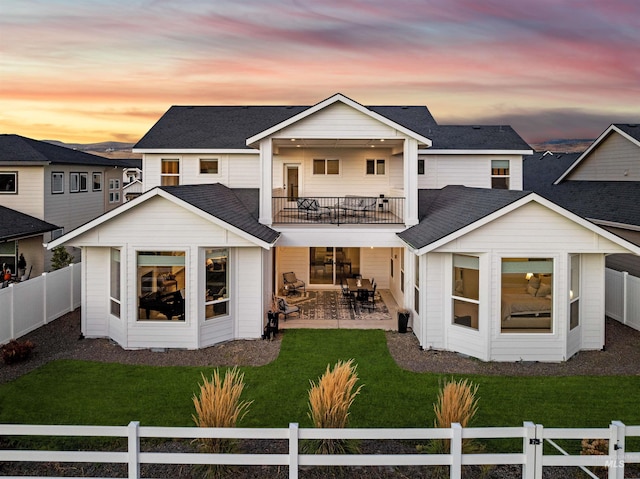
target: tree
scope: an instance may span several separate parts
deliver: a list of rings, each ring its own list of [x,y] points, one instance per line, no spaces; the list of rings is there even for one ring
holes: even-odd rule
[[[51,265],[54,271],[65,267],[69,265],[73,261],[74,257],[68,252],[64,246],[58,246],[52,250],[53,254],[51,261]]]

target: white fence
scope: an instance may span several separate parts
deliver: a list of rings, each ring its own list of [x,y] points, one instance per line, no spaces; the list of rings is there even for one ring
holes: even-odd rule
[[[626,272],[620,272],[607,268],[605,274],[605,311],[606,315],[635,329],[640,331],[640,278],[630,275]]]
[[[297,479],[300,466],[448,466],[451,478],[461,479],[462,466],[483,465],[521,465],[523,479],[542,479],[543,467],[573,466],[580,467],[594,477],[585,467],[596,466],[607,468],[609,479],[623,479],[626,465],[640,462],[640,452],[626,452],[626,437],[640,437],[640,426],[627,426],[616,420],[607,428],[548,428],[526,421],[522,427],[484,428],[463,428],[454,423],[451,428],[433,429],[300,429],[296,423],[287,428],[251,428],[141,427],[137,421],[125,426],[8,425],[0,425],[0,436],[118,437],[127,438],[126,450],[101,451],[0,450],[0,460],[10,462],[55,462],[126,464],[129,479],[140,478],[140,464],[149,464],[273,466],[287,467],[290,479]],[[448,439],[451,445],[449,454],[351,454],[329,455],[300,454],[300,441],[319,439],[412,440],[425,442],[431,439]],[[172,439],[221,438],[281,440],[288,445],[286,453],[252,454],[218,454],[177,452],[141,452],[141,438],[168,438]],[[462,440],[467,439],[496,439],[515,438],[522,440],[522,450],[518,452],[471,454],[463,453]],[[568,455],[555,441],[561,440],[580,440],[584,438],[608,440],[608,455]],[[544,447],[545,441],[553,446],[550,453],[545,453]]]
[[[48,273],[44,273],[40,276],[23,282],[12,284],[5,288],[0,289],[0,345],[25,335],[34,330],[79,307],[81,298],[81,264],[73,264],[65,268]]]

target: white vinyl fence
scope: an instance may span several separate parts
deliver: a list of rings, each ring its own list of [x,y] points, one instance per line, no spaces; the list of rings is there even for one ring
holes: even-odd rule
[[[630,275],[626,272],[620,272],[607,268],[605,272],[605,311],[606,315],[635,329],[640,331],[640,278]]]
[[[0,344],[4,344],[13,339],[17,339],[75,309],[80,306],[81,296],[81,264],[73,264],[65,268],[47,273],[23,282],[11,284],[7,287],[0,289]]]
[[[127,426],[8,425],[0,425],[0,436],[118,437],[127,438],[127,446],[117,451],[100,451],[0,450],[0,461],[15,462],[119,463],[127,466],[129,479],[140,478],[140,464],[177,464],[204,465],[208,464],[254,466],[278,466],[288,468],[289,478],[297,479],[300,466],[448,466],[451,478],[461,479],[462,466],[479,465],[521,465],[523,479],[542,479],[544,467],[579,467],[592,477],[598,477],[587,471],[586,466],[596,466],[608,468],[608,479],[623,479],[626,465],[640,462],[640,452],[626,452],[626,437],[640,437],[640,426],[628,426],[614,420],[608,428],[548,428],[526,421],[522,427],[465,428],[453,423],[452,428],[434,429],[302,429],[291,423],[289,428],[246,428],[144,427],[133,421]],[[431,439],[448,439],[451,445],[449,454],[348,454],[330,455],[300,454],[300,441],[319,439],[410,440],[426,442]],[[170,439],[221,438],[282,440],[286,445],[287,452],[263,454],[216,454],[184,452],[157,452],[141,451],[141,438],[166,438]],[[462,452],[462,440],[516,438],[522,440],[522,450],[518,452],[466,454]],[[557,440],[580,440],[584,438],[608,440],[608,454],[599,455],[568,454],[557,444]],[[545,442],[553,447],[544,448]]]

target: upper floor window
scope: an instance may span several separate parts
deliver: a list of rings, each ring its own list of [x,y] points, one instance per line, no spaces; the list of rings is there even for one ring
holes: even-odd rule
[[[340,170],[340,164],[339,159],[313,159],[313,175],[335,175],[339,174]]]
[[[109,179],[109,203],[120,203],[120,179]]]
[[[218,159],[200,159],[200,174],[212,174],[216,175],[219,174],[219,166]]]
[[[51,194],[57,194],[64,193],[64,172],[52,172],[51,183]]]
[[[170,186],[179,185],[180,169],[180,161],[177,159],[162,159],[161,174],[161,186]]]
[[[366,175],[385,175],[385,159],[366,159]]]
[[[69,189],[71,193],[80,192],[84,192],[88,191],[88,173],[71,172],[70,175],[70,185]]]
[[[96,172],[94,172],[92,176],[92,191],[102,191],[102,173]]]
[[[491,187],[494,189],[509,189],[509,185],[510,169],[509,160],[491,160]]]
[[[0,194],[17,194],[17,172],[0,172]]]
[[[418,159],[418,171],[417,171],[419,175],[424,175],[425,173],[425,160],[423,159]]]

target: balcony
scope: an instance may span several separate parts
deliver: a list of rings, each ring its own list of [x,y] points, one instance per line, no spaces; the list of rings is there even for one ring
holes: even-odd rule
[[[332,224],[336,225],[345,224],[404,224],[404,197],[371,196],[315,197],[308,196],[293,198],[284,196],[272,197],[273,219],[274,224]]]

